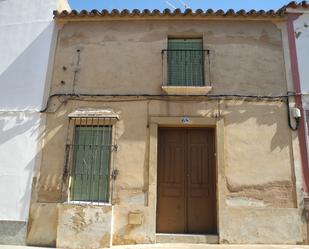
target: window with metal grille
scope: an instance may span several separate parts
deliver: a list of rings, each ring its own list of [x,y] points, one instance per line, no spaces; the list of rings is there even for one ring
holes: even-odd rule
[[[112,125],[80,125],[75,125],[73,144],[73,162],[71,176],[71,183],[70,200],[73,201],[102,202],[109,202],[110,174],[110,170],[111,154],[113,146],[112,143]]]
[[[167,81],[169,86],[204,86],[204,56],[203,43],[202,39],[168,39],[167,59],[168,75]]]

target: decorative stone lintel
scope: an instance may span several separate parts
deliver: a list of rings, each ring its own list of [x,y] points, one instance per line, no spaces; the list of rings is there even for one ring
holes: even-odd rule
[[[78,109],[74,111],[67,116],[70,118],[113,118],[117,120],[119,120],[119,116],[114,110],[110,109],[103,109],[85,108],[81,108],[83,109]]]

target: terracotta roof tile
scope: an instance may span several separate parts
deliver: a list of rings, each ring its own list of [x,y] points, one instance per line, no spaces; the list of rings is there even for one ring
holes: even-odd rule
[[[284,7],[289,8],[295,8],[293,9],[298,8],[309,8],[309,3],[307,1],[303,1],[299,3],[295,2],[297,1],[293,1],[291,2]]]
[[[162,12],[156,9],[152,11],[148,9],[141,10],[135,9],[131,11],[125,9],[120,11],[116,9],[109,11],[105,9],[101,11],[95,9],[90,11],[84,10],[79,11],[75,10],[72,10],[69,12],[65,10],[61,12],[54,11],[54,18],[59,19],[71,18],[94,17],[159,17],[170,17],[179,16],[202,17],[285,17],[287,8],[291,8],[295,9],[300,8],[309,8],[307,1],[303,1],[299,3],[293,1],[277,10],[254,10],[246,11],[243,9],[237,11],[230,9],[226,11],[220,10],[215,11],[211,9],[204,10],[200,9],[193,11],[190,9],[186,9],[184,12],[180,9],[176,9],[172,11],[169,9],[164,9]]]

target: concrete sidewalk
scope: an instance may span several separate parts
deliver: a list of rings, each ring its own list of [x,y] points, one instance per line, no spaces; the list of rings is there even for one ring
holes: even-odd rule
[[[162,249],[160,248],[167,249],[221,249],[309,249],[309,246],[289,245],[219,245],[199,244],[150,244],[146,245],[137,245],[117,246],[113,246],[112,249]],[[20,246],[0,245],[0,249],[48,249],[45,247],[36,247]]]
[[[0,245],[0,249],[51,249],[53,248],[40,247],[36,247],[24,246],[20,246],[4,245]]]
[[[309,246],[286,245],[220,245],[200,244],[155,244],[151,245],[141,245],[119,246],[115,246],[111,248],[114,249],[162,249],[160,248],[169,249],[306,249],[304,248],[309,249]]]
[[[304,248],[309,249],[309,246],[281,245],[220,245],[200,244],[157,244],[153,245],[144,245],[122,246],[115,246],[111,249],[162,249],[160,248],[169,249],[306,249]]]

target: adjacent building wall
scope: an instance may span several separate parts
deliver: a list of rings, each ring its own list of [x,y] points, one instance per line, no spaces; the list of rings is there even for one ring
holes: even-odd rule
[[[0,61],[0,156],[0,243],[11,244],[25,244],[26,223],[28,216],[33,172],[37,156],[37,143],[39,136],[39,128],[41,120],[40,110],[43,104],[43,96],[49,81],[48,76],[48,68],[53,51],[51,50],[54,37],[56,34],[53,21],[52,11],[58,7],[68,8],[66,1],[48,0],[5,0],[0,2],[0,52],[1,56]]]
[[[294,25],[296,42],[297,53],[298,63],[299,72],[301,85],[301,89],[303,93],[309,93],[309,74],[308,70],[309,62],[309,45],[308,47],[309,41],[309,11],[304,11],[304,13],[294,21]],[[305,103],[308,108],[309,101],[308,97],[305,97]]]
[[[307,124],[306,129],[308,135],[308,130],[309,114],[309,74],[308,70],[309,64],[309,45],[308,47],[309,41],[309,11],[304,11],[294,22],[295,37],[297,54],[298,66],[301,92],[303,93],[302,99],[303,105],[305,112],[305,119]],[[307,151],[309,146],[308,136],[307,137]]]
[[[309,80],[308,67],[309,59],[308,61],[309,51],[308,45],[309,37],[309,12],[307,8],[298,8],[297,10],[293,9],[288,9],[289,17],[292,23],[290,25],[293,29],[290,34],[291,38],[291,42],[292,46],[291,55],[293,55],[294,87],[294,91],[300,92],[301,95],[296,102],[297,106],[301,111],[302,117],[299,128],[299,140],[301,152],[303,169],[303,178],[304,186],[306,194],[304,201],[306,207],[307,217],[308,217],[309,204],[308,203],[308,183],[309,175],[308,171],[309,165],[308,167],[309,159],[308,161],[309,153],[309,138],[308,134],[309,130],[309,91]],[[307,231],[309,231],[309,224],[307,220]]]
[[[114,184],[113,201],[113,223],[113,244],[148,243],[155,242],[156,190],[156,149],[156,127],[161,125],[150,120],[154,117],[179,117],[200,118],[211,121],[209,125],[215,124],[221,135],[217,137],[217,149],[220,153],[220,160],[216,166],[218,174],[218,228],[221,243],[277,243],[296,244],[303,243],[305,239],[305,223],[302,206],[298,203],[294,177],[300,173],[295,171],[293,157],[293,144],[297,139],[297,135],[291,133],[287,123],[287,110],[285,102],[277,101],[211,100],[204,98],[192,98],[188,101],[176,98],[151,100],[140,98],[99,97],[86,99],[61,97],[52,99],[48,111],[42,151],[42,166],[31,209],[31,222],[28,239],[29,244],[42,245],[55,245],[58,240],[56,230],[60,231],[64,224],[57,224],[58,211],[62,220],[68,221],[67,213],[72,217],[70,207],[59,209],[59,203],[66,201],[67,188],[63,178],[63,172],[65,161],[65,145],[68,141],[68,114],[78,108],[111,108],[120,115],[120,120],[116,125],[117,130],[116,138],[119,149],[114,158],[114,167],[119,170],[119,175]],[[71,22],[65,24],[59,34],[52,80],[51,93],[124,94],[163,94],[161,87],[163,75],[161,50],[167,48],[167,36],[202,36],[205,49],[210,49],[210,65],[212,93],[263,95],[275,95],[286,94],[287,86],[281,30],[272,21],[246,21],[234,20],[226,21],[222,20],[214,20],[185,21],[158,21],[137,20],[133,21]],[[83,211],[81,216],[76,214],[72,233],[77,237],[80,231],[87,232],[95,221]],[[128,217],[131,212],[140,212],[143,217],[143,225],[129,225]],[[178,120],[171,125],[181,126]],[[98,229],[98,237],[103,236]]]

